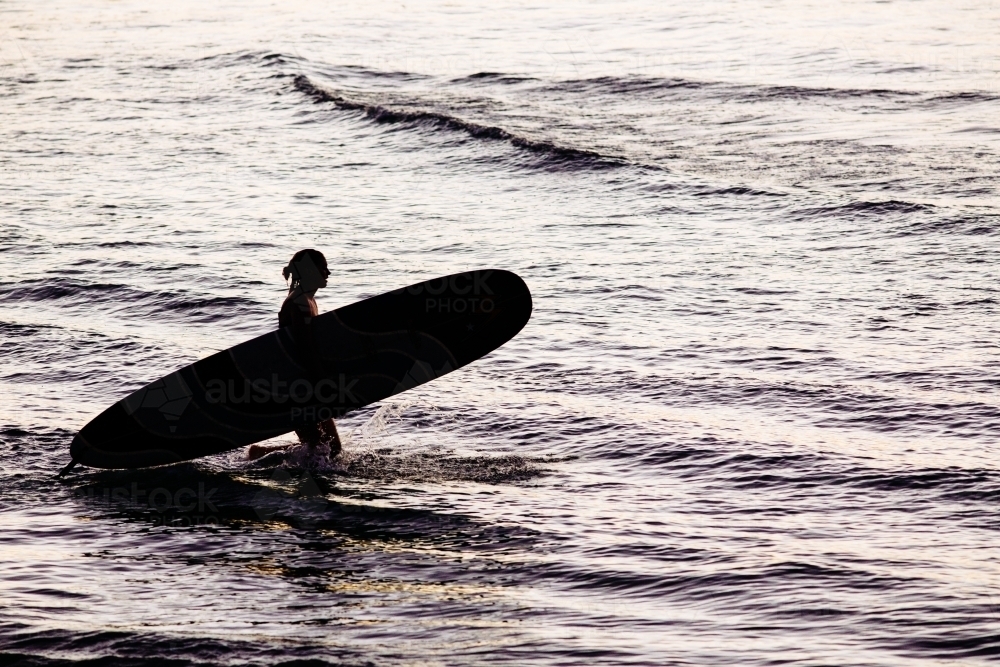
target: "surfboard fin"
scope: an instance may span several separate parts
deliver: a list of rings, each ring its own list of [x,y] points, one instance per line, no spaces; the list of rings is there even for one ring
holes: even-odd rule
[[[64,476],[72,470],[77,464],[77,460],[72,458],[70,463],[60,471],[57,477],[60,478]]]

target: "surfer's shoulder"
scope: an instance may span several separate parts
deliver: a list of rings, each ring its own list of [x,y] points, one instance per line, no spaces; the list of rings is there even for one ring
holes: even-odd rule
[[[287,326],[304,323],[309,323],[312,317],[318,315],[318,308],[314,299],[310,295],[301,293],[297,294],[292,293],[288,296],[283,303],[279,313],[279,322],[280,326]]]

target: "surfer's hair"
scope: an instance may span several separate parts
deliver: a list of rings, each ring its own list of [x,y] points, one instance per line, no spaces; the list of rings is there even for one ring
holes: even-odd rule
[[[298,287],[301,281],[298,268],[296,266],[297,263],[308,257],[317,266],[327,266],[327,261],[323,253],[315,249],[310,248],[301,250],[295,253],[289,262],[282,270],[282,275],[289,283],[289,292]]]

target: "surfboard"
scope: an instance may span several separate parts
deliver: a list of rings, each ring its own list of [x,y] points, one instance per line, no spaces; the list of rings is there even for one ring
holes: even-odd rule
[[[221,351],[152,382],[112,405],[84,426],[70,444],[72,460],[96,468],[136,468],[170,464],[216,454],[285,434],[303,425],[346,414],[434,380],[487,355],[515,336],[526,324],[533,310],[530,292],[523,280],[512,272],[494,269],[448,275],[389,292],[316,316],[301,330],[285,327]]]

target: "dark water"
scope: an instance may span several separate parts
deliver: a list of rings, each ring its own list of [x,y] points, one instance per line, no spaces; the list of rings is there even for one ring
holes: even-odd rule
[[[994,2],[675,3],[459,4],[167,3],[30,3],[0,2],[0,660],[23,655],[27,665],[100,658],[263,665],[310,659],[354,665],[579,664],[857,665],[976,664],[1000,656],[1000,445],[998,238],[1000,234],[1000,7]],[[153,378],[272,328],[284,292],[280,271],[293,251],[318,246],[332,259],[332,285],[317,296],[323,310],[436,275],[490,266],[516,270],[534,291],[534,318],[517,338],[481,362],[342,421],[347,451],[333,468],[304,471],[272,457],[248,465],[239,452],[178,466],[130,472],[84,470],[57,481],[73,433],[97,412]]]

